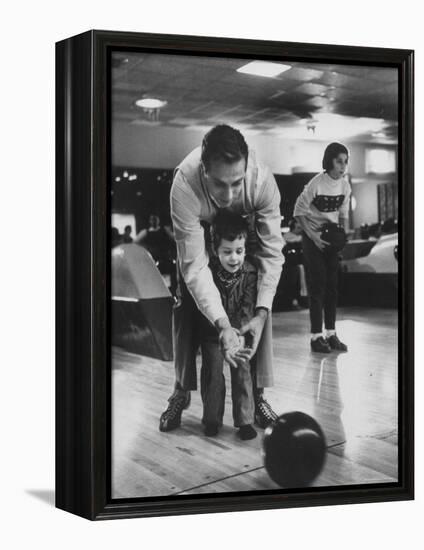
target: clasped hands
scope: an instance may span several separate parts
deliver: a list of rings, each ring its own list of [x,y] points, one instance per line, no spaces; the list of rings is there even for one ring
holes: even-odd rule
[[[246,364],[256,352],[262,333],[266,319],[266,315],[262,314],[262,312],[258,312],[250,321],[239,329],[232,327],[228,320],[219,332],[219,339],[222,353],[225,359],[232,367],[237,368]]]

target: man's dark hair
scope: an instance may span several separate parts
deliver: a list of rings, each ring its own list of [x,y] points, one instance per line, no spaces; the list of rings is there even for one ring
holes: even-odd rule
[[[131,233],[132,229],[131,225],[126,225],[124,229],[125,232],[127,232]]]
[[[228,211],[223,210],[223,211],[218,212],[211,226],[211,232],[213,247],[216,252],[223,238],[229,241],[233,241],[238,238],[243,238],[247,239],[248,233],[248,226],[246,220],[241,216]]]
[[[201,159],[207,171],[212,161],[222,161],[226,163],[232,163],[237,162],[244,158],[247,165],[248,153],[248,147],[242,134],[237,130],[227,125],[217,125],[208,132],[203,139],[202,146]]]
[[[347,148],[342,144],[337,142],[333,142],[328,145],[325,150],[322,163],[322,167],[326,172],[330,171],[333,167],[333,160],[341,153],[345,153],[349,159],[349,152]]]

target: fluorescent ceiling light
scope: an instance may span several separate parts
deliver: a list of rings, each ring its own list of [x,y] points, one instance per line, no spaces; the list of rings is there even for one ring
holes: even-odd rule
[[[137,106],[142,108],[149,109],[156,109],[164,107],[167,103],[167,101],[163,101],[155,98],[142,98],[144,99],[140,99],[135,102]]]
[[[286,65],[279,63],[268,62],[262,61],[253,61],[237,69],[237,72],[259,76],[266,77],[274,77],[290,69],[291,67],[290,65]]]

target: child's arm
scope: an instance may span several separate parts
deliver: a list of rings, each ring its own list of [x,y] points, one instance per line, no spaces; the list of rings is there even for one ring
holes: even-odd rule
[[[257,305],[267,310],[271,309],[273,300],[280,278],[284,258],[282,252],[284,242],[281,232],[281,216],[280,207],[281,197],[274,176],[268,168],[264,168],[262,174],[263,179],[261,185],[257,185],[257,194],[254,199],[255,217],[255,226],[257,245],[255,255],[259,270],[258,277],[258,293],[256,301]]]
[[[257,297],[257,287],[258,275],[256,271],[252,270],[247,273],[243,294],[239,308],[240,313],[239,316],[242,327],[246,326],[256,315],[255,312]],[[244,338],[244,349],[252,348],[253,342],[253,338],[252,333],[246,332]]]

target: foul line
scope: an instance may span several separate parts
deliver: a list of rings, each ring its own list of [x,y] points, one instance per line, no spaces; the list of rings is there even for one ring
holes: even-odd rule
[[[260,466],[249,470],[247,470],[230,475],[216,480],[207,482],[196,486],[191,487],[187,489],[173,493],[171,494],[174,495],[178,495],[184,493],[207,486],[216,484],[216,483],[224,481],[232,478],[237,477],[246,473],[250,473],[261,469],[264,469],[264,466]]]

